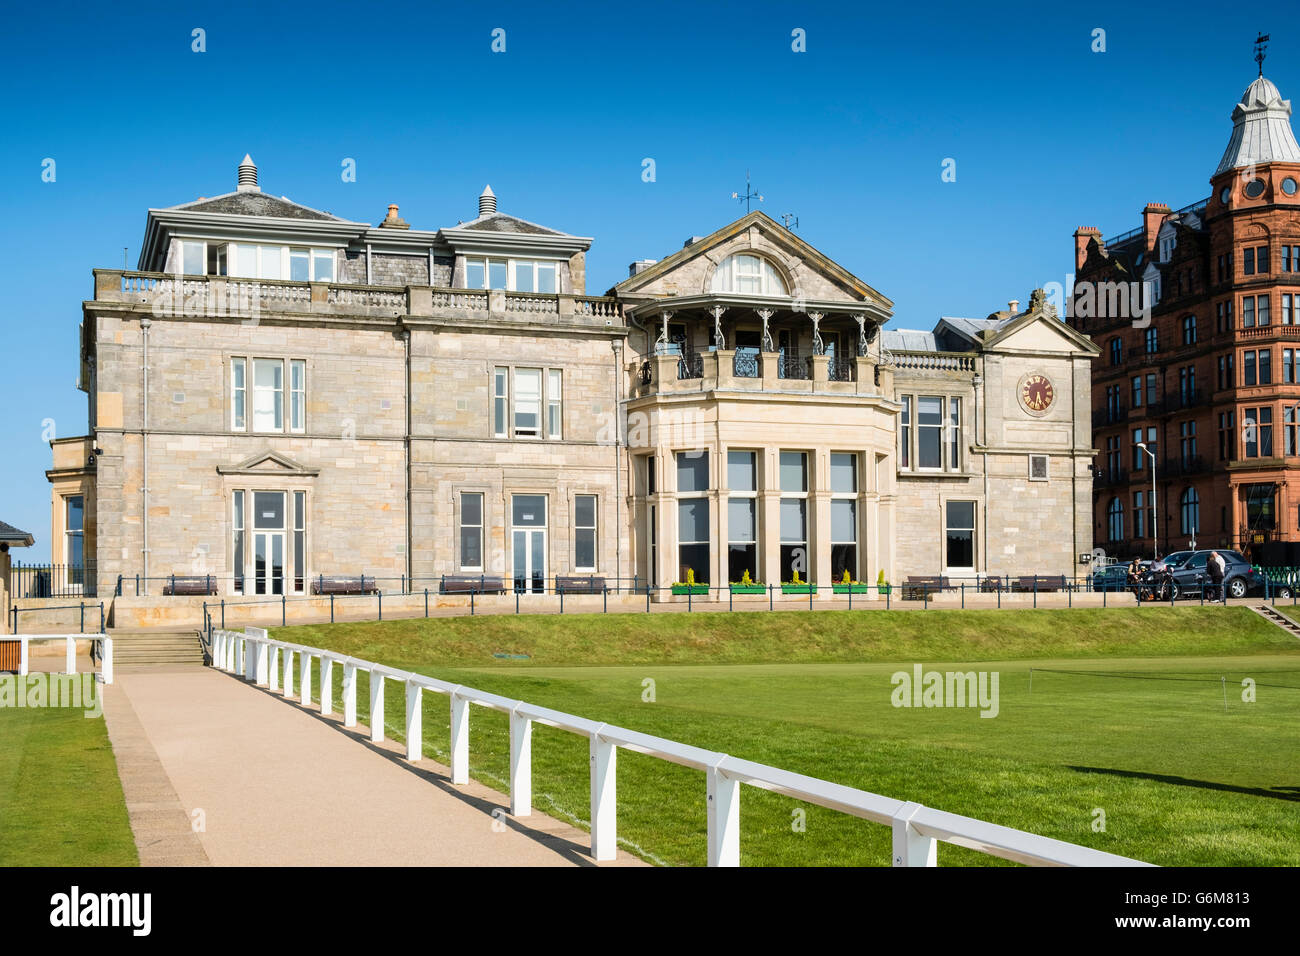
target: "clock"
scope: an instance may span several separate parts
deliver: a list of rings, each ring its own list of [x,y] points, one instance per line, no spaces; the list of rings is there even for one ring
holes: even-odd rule
[[[1021,400],[1026,408],[1033,412],[1044,412],[1050,407],[1054,399],[1054,389],[1050,380],[1041,374],[1031,374],[1023,382],[1021,386]]]

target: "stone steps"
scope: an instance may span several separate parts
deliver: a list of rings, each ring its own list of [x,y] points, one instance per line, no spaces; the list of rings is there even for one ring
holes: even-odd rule
[[[192,663],[201,665],[205,660],[198,630],[172,632],[112,632],[115,665]]]

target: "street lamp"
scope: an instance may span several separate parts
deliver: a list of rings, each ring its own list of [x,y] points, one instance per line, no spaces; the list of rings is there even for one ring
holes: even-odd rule
[[[1151,457],[1152,466],[1151,470],[1152,476],[1151,519],[1153,538],[1153,560],[1158,562],[1158,531],[1156,507],[1156,458],[1154,454],[1148,447],[1145,442],[1138,442],[1136,446],[1140,448]]]

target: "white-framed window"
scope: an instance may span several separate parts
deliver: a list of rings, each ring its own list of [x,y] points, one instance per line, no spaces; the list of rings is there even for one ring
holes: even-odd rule
[[[219,266],[221,270],[218,274],[225,274],[227,248],[229,252],[230,275],[241,278],[286,279],[299,282],[335,280],[335,253],[334,249],[239,242],[220,247],[219,255],[213,256],[214,244],[208,243],[209,274],[214,274],[213,266]]]
[[[225,276],[227,272],[227,244],[223,243],[194,240],[183,240],[180,244],[180,263],[182,275],[195,275]]]
[[[253,363],[253,431],[282,431],[284,427],[283,413],[284,401],[284,362],[278,359],[262,359],[254,358]]]
[[[511,259],[485,257],[466,257],[465,262],[465,284],[468,289],[483,289],[552,294],[559,292],[560,282],[560,264],[558,260]]]
[[[901,401],[899,444],[899,468],[910,468],[911,424],[911,415],[912,401],[911,396],[902,396]]]
[[[858,556],[857,499],[859,483],[858,464],[859,455],[852,453],[831,453],[830,458],[831,512],[831,566],[833,582],[839,583],[847,569],[851,580],[857,581],[859,573]]]
[[[460,499],[459,566],[461,571],[480,571],[484,570],[483,557],[483,544],[484,518],[483,509],[484,495],[480,492],[461,492]]]
[[[579,571],[595,572],[597,568],[597,495],[575,495],[574,504],[574,570]]]
[[[808,475],[808,453],[800,451],[783,451],[779,452],[781,578],[783,582],[791,581],[796,570],[800,573],[802,580],[806,580],[809,571],[807,521]]]
[[[305,360],[290,360],[290,430],[296,432],[303,432],[305,427]]]
[[[952,470],[959,470],[961,465],[961,399],[957,397],[949,397],[948,402],[949,413],[948,422],[949,431],[948,438],[948,468]]]
[[[925,470],[941,470],[943,466],[943,397],[922,395],[918,397],[917,434],[917,468]]]
[[[783,296],[788,294],[784,279],[772,263],[761,257],[750,254],[736,254],[725,259],[717,266],[712,281],[712,291],[765,296]]]
[[[898,398],[902,406],[899,419],[899,469],[913,471],[960,471],[963,462],[962,441],[962,401],[960,397],[939,395],[905,395]]]
[[[333,281],[335,258],[333,250],[290,247],[289,252],[289,271],[288,278],[293,281],[305,282],[310,281]]]
[[[64,555],[67,572],[67,584],[74,587],[84,585],[85,571],[84,538],[84,496],[80,495],[64,496]]]
[[[552,439],[560,439],[562,435],[562,374],[560,369],[548,369],[547,374],[547,436]]]
[[[514,437],[542,437],[541,407],[542,397],[542,369],[532,368],[516,368],[514,376]]]
[[[245,491],[236,489],[232,494],[232,571],[232,588],[234,593],[244,593],[245,542]]]
[[[303,593],[305,589],[306,570],[305,547],[305,491],[293,491],[294,506],[293,517],[293,580],[292,589],[293,593]]]
[[[727,451],[728,581],[733,583],[743,581],[745,572],[749,572],[752,581],[758,582],[757,511],[757,452],[749,450],[732,450]]]
[[[493,378],[493,436],[498,437],[508,437],[508,383],[509,369],[505,367],[495,367]]]
[[[976,501],[949,500],[945,502],[945,537],[946,541],[945,556],[945,568],[955,570],[973,570],[976,566],[975,541]]]
[[[688,571],[693,573],[696,584],[709,584],[711,577],[711,541],[710,502],[707,494],[710,488],[708,450],[677,452],[678,530],[679,564],[677,581],[687,582]]]
[[[242,431],[246,429],[246,400],[247,396],[246,373],[246,359],[242,357],[232,357],[231,362],[231,426],[233,430]]]

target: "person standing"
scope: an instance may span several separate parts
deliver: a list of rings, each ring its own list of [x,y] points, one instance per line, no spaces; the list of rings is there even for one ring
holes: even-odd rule
[[[1139,558],[1135,556],[1128,567],[1127,576],[1129,584],[1133,591],[1138,602],[1141,603],[1142,598],[1141,591],[1141,566]]]
[[[1221,555],[1216,551],[1212,551],[1207,560],[1207,570],[1209,574],[1212,596],[1211,600],[1221,600],[1223,596],[1222,592],[1224,577],[1226,569],[1226,563]]]

